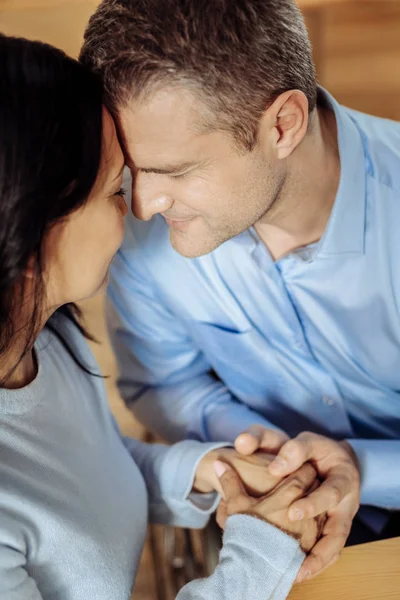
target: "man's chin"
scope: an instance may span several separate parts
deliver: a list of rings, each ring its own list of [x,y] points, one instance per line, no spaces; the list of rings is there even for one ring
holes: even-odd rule
[[[197,258],[208,254],[220,245],[220,243],[212,243],[211,240],[207,241],[198,241],[194,236],[190,236],[190,234],[173,231],[171,228],[170,233],[170,238],[171,244],[174,250],[186,258]]]

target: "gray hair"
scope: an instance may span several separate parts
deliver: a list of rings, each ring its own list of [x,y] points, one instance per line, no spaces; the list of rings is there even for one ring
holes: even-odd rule
[[[302,15],[294,0],[103,0],[88,24],[80,59],[101,76],[104,84],[106,102],[111,111],[115,112],[130,100],[137,99],[161,86],[182,85],[194,88],[211,112],[217,128],[229,130],[241,146],[251,151],[256,141],[260,118],[270,103],[284,92],[293,89],[302,91],[307,96],[310,113],[315,108],[317,88],[310,43]]]

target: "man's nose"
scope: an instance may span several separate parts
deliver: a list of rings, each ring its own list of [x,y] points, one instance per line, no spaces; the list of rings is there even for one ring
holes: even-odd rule
[[[137,218],[145,221],[149,220],[156,214],[167,211],[173,205],[173,200],[165,188],[162,184],[161,179],[155,175],[151,175],[139,173],[132,179],[132,213]]]

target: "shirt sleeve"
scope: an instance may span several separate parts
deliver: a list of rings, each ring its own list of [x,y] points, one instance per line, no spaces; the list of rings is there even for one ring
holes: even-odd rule
[[[147,444],[124,436],[123,442],[140,470],[145,481],[149,498],[149,522],[192,528],[201,528],[205,526],[209,517],[217,508],[220,498],[217,493],[205,494],[191,493],[197,467],[204,456],[212,450],[226,446],[222,443],[203,443],[192,440],[187,440],[168,447],[160,444]]]
[[[400,510],[400,471],[399,467],[400,453],[400,440],[379,440],[349,439],[348,442],[352,447],[358,459],[361,473],[361,504],[379,507],[379,508]]]
[[[20,552],[10,546],[0,545],[0,598],[7,600],[43,600],[42,596],[39,591],[35,582],[28,574],[26,570],[26,557]]]
[[[196,580],[187,584],[179,593],[176,600],[242,600],[246,598],[253,600],[286,600],[304,558],[298,542],[273,526],[265,522],[246,515],[234,515],[227,520],[219,563],[214,573],[209,578]]]
[[[140,422],[166,440],[175,441],[187,438],[205,441],[232,441],[250,425],[257,423],[270,427],[275,427],[256,412],[233,397],[225,385],[210,374],[211,368],[204,355],[196,346],[179,318],[170,312],[165,303],[158,298],[155,284],[142,261],[136,259],[131,250],[135,240],[130,240],[128,231],[123,247],[116,256],[111,270],[107,304],[107,319],[110,336],[119,367],[118,385],[121,396]]]

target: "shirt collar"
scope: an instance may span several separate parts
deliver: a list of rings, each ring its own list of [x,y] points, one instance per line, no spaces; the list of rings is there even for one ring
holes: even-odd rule
[[[317,256],[322,257],[351,254],[363,254],[365,241],[366,182],[367,169],[366,145],[361,133],[346,109],[340,105],[325,89],[319,88],[319,97],[331,107],[335,114],[338,134],[338,143],[341,171],[338,191],[326,229],[318,245]]]
[[[368,160],[366,154],[366,143],[360,131],[346,109],[339,104],[327,91],[320,87],[318,89],[319,101],[330,107],[334,112],[337,124],[339,154],[341,169],[338,191],[326,229],[316,248],[315,255],[322,258],[350,254],[363,254],[365,237],[366,185],[366,176],[368,169]],[[253,227],[232,239],[234,243],[243,246],[250,252],[254,251],[260,241]]]

